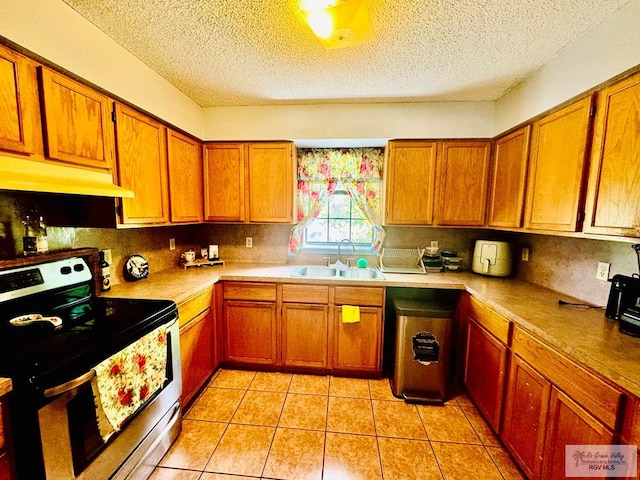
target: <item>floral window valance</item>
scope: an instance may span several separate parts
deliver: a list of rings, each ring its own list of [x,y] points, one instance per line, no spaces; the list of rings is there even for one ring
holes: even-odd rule
[[[372,247],[379,251],[384,237],[384,231],[381,226],[382,222],[382,178],[384,159],[384,148],[348,148],[336,149],[329,148],[325,149],[297,149],[297,224],[292,231],[289,243],[289,253],[297,253],[301,247],[304,228],[317,217],[328,198],[334,194],[339,185],[345,190],[368,221],[374,226],[374,241]]]

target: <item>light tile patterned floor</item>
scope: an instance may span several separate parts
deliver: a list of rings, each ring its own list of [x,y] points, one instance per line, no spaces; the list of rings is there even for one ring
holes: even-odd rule
[[[392,395],[387,379],[369,380],[307,375],[230,370],[220,370],[185,414],[182,433],[153,474],[150,480],[242,480],[253,479],[356,480],[389,480],[524,479],[518,469],[468,397],[463,394],[455,396],[443,406],[409,405]]]

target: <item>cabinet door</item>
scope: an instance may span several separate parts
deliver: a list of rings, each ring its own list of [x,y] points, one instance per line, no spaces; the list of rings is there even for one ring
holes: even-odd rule
[[[248,177],[249,221],[259,223],[293,223],[293,195],[294,191],[293,164],[293,148],[291,143],[268,143],[248,144]]]
[[[591,233],[632,236],[636,237],[640,236],[640,134],[640,73],[601,91],[598,95],[598,109],[595,122],[594,136],[584,230]]]
[[[506,374],[507,356],[507,347],[479,325],[470,317],[467,327],[467,343],[464,382],[468,392],[495,431],[499,431]]]
[[[437,142],[409,142],[391,141],[388,145],[388,154],[386,170],[386,202],[385,221],[387,225],[431,225],[433,221],[435,189]]]
[[[132,199],[122,199],[122,222],[126,224],[139,224],[166,223],[169,219],[169,206],[166,149],[166,129],[158,122],[136,111],[116,103],[116,123],[119,185],[134,191],[136,197]]]
[[[285,302],[282,306],[282,365],[292,367],[302,367],[327,368],[328,334],[328,305],[289,304]]]
[[[225,301],[224,305],[225,347],[225,359],[231,362],[253,364],[266,364],[275,365],[277,361],[276,340],[276,308],[275,303],[234,301]]]
[[[34,121],[39,114],[35,68],[27,59],[1,45],[0,46],[0,149],[21,153],[29,154],[34,153]]]
[[[205,209],[205,220],[225,222],[243,222],[245,218],[245,144],[205,144],[204,173]]]
[[[546,440],[543,455],[542,478],[552,480],[559,479],[565,479],[565,445],[606,445],[613,444],[614,437],[613,433],[567,396],[553,387],[551,394]]]
[[[200,142],[169,129],[167,133],[168,153],[168,164],[170,205],[171,223],[199,222],[203,221],[203,183],[202,148]]]
[[[490,142],[444,142],[442,146],[442,154],[439,161],[440,168],[439,181],[439,202],[437,224],[441,225],[462,226],[481,226],[485,224],[485,215],[487,199],[490,158]]]
[[[521,359],[513,354],[509,372],[509,379],[506,391],[504,415],[501,433],[502,440],[529,478],[540,478],[540,471],[542,464],[542,454],[544,443],[551,385],[548,381]]]
[[[213,328],[213,313],[208,309],[193,319],[180,330],[180,345],[182,376],[182,391],[181,402],[184,408],[193,397],[214,370],[213,363],[213,348],[212,344]]]
[[[356,323],[342,323],[342,307],[334,307],[333,319],[333,344],[332,367],[335,370],[357,371],[377,373],[381,372],[382,314],[382,309],[373,307],[360,307],[360,321]]]
[[[582,206],[583,183],[585,176],[586,156],[592,98],[587,97],[533,123],[532,131],[530,163],[528,176],[525,221],[525,228],[564,231],[578,231],[578,219]]]
[[[43,108],[45,124],[46,152],[49,158],[83,166],[112,171],[114,166],[113,156],[114,140],[113,135],[112,104],[109,98],[88,87],[41,66],[41,73]]]
[[[528,161],[530,126],[527,126],[499,139],[495,142],[494,153],[491,175],[491,190],[488,207],[488,225],[494,227],[512,227],[517,228],[522,227],[522,220],[524,208],[525,186]]]

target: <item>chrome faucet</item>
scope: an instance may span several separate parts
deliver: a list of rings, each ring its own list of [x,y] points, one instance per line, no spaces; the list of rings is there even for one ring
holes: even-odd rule
[[[345,238],[340,241],[338,245],[338,258],[337,263],[342,263],[341,260],[341,246],[343,242],[348,242],[352,247],[354,253],[355,251],[355,247],[353,243],[348,239]],[[351,266],[347,264],[347,267]]]

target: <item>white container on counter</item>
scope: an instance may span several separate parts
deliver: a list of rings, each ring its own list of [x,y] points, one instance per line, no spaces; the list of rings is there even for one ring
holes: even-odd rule
[[[511,248],[508,242],[500,241],[477,240],[476,242],[473,256],[472,267],[473,272],[490,276],[505,277],[511,274],[512,260]]]

